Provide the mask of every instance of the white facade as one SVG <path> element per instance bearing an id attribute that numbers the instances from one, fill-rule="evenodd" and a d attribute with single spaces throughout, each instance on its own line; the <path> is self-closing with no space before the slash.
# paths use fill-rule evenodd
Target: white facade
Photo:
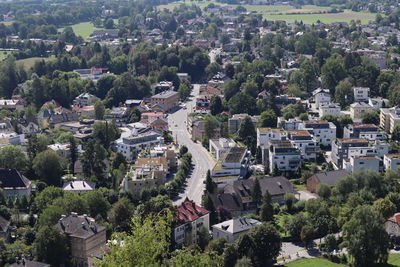
<path id="1" fill-rule="evenodd" d="M 220 138 L 218 139 L 210 139 L 209 142 L 209 150 L 210 152 L 217 161 L 220 159 L 223 154 L 227 152 L 230 147 L 232 147 L 236 146 L 236 144 L 232 139 Z"/>
<path id="2" fill-rule="evenodd" d="M 286 133 L 284 130 L 275 128 L 257 128 L 257 146 L 268 146 L 270 145 L 270 141 L 275 140 L 282 140 L 286 138 Z"/>
<path id="3" fill-rule="evenodd" d="M 240 235 L 248 231 L 256 226 L 261 224 L 262 223 L 257 220 L 243 217 L 244 218 L 237 218 L 222 222 L 218 224 L 213 225 L 212 228 L 213 235 L 213 239 L 224 238 L 229 242 L 231 243 L 235 241 Z"/>
<path id="4" fill-rule="evenodd" d="M 206 214 L 198 219 L 179 226 L 174 229 L 174 239 L 177 247 L 181 247 L 182 245 L 186 243 L 194 244 L 197 242 L 199 229 L 204 226 L 207 229 L 209 229 L 209 214 Z"/>
<path id="5" fill-rule="evenodd" d="M 312 125 L 304 123 L 300 125 L 300 129 L 303 130 L 307 130 L 313 135 L 317 142 L 317 145 L 327 146 L 331 146 L 332 142 L 336 137 L 336 127 L 332 122 L 328 122 L 328 127 L 319 127 L 319 124 L 312 124 Z"/>
<path id="6" fill-rule="evenodd" d="M 353 87 L 354 95 L 354 101 L 357 102 L 368 102 L 369 100 L 369 98 L 370 88 L 366 87 L 355 87 L 354 89 Z"/>
<path id="7" fill-rule="evenodd" d="M 387 139 L 385 138 L 387 137 L 385 132 L 360 132 L 359 138 L 365 139 L 369 141 L 380 140 L 382 141 Z"/>
<path id="8" fill-rule="evenodd" d="M 290 140 L 293 145 L 298 149 L 300 150 L 301 156 L 303 159 L 308 160 L 312 160 L 312 161 L 316 160 L 317 143 L 315 139 L 311 139 L 313 140 Z"/>
<path id="9" fill-rule="evenodd" d="M 369 156 L 371 157 L 351 157 L 349 161 L 345 162 L 345 167 L 348 171 L 352 172 L 363 169 L 366 170 L 372 170 L 378 172 L 380 171 L 379 164 L 380 166 L 380 159 L 377 157 Z"/>
<path id="10" fill-rule="evenodd" d="M 384 161 L 383 159 L 384 169 L 387 170 L 391 170 L 396 171 L 400 166 L 400 154 L 386 154 L 388 155 L 384 155 Z"/>
<path id="11" fill-rule="evenodd" d="M 319 116 L 322 117 L 326 115 L 332 115 L 336 117 L 339 117 L 340 115 L 341 109 L 339 105 L 335 103 L 324 103 L 319 106 Z"/>
<path id="12" fill-rule="evenodd" d="M 313 93 L 316 106 L 316 108 L 319 108 L 321 104 L 326 103 L 330 103 L 331 101 L 331 97 L 328 89 L 322 89 L 320 88 L 316 90 Z"/>

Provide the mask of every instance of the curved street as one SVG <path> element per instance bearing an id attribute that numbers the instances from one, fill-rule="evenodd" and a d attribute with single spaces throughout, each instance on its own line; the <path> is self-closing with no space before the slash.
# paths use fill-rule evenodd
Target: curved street
<path id="1" fill-rule="evenodd" d="M 195 83 L 190 99 L 186 103 L 186 109 L 182 108 L 175 112 L 169 115 L 168 119 L 171 131 L 175 140 L 176 140 L 179 145 L 186 145 L 192 156 L 193 169 L 190 177 L 187 178 L 187 182 L 183 192 L 174 200 L 174 204 L 178 205 L 187 197 L 200 205 L 201 203 L 201 198 L 204 188 L 203 182 L 206 176 L 206 171 L 214 167 L 215 162 L 204 147 L 200 143 L 196 143 L 192 141 L 186 127 L 187 116 L 192 110 L 192 109 L 195 104 L 195 98 L 199 93 L 200 85 Z"/>

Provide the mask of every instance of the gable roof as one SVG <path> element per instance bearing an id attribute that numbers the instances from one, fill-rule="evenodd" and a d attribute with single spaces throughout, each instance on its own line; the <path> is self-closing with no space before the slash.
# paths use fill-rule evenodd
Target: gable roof
<path id="1" fill-rule="evenodd" d="M 350 172 L 346 170 L 335 170 L 333 171 L 316 173 L 308 179 L 314 178 L 313 177 L 317 178 L 320 182 L 326 184 L 330 186 L 336 186 L 339 180 L 343 179 L 345 177 L 350 174 Z"/>
<path id="2" fill-rule="evenodd" d="M 29 187 L 31 185 L 31 181 L 24 176 L 19 173 L 16 169 L 0 169 L 0 188 L 7 189 L 12 189 L 16 188 L 17 189 L 21 189 Z"/>
<path id="3" fill-rule="evenodd" d="M 209 211 L 199 206 L 192 200 L 189 200 L 186 196 L 186 198 L 181 205 L 177 207 L 178 215 L 179 220 L 184 221 L 182 222 L 187 223 L 192 222 L 209 213 L 211 213 Z"/>
<path id="4" fill-rule="evenodd" d="M 71 181 L 69 182 L 64 184 L 63 186 L 63 190 L 70 191 L 90 191 L 95 189 L 97 183 L 85 181 Z"/>

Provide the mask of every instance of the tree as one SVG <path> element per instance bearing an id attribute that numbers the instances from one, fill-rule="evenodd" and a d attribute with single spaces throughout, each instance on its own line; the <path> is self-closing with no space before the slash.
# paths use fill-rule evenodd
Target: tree
<path id="1" fill-rule="evenodd" d="M 331 195 L 331 190 L 330 186 L 326 185 L 327 184 L 320 183 L 318 186 L 316 191 L 318 195 L 319 196 L 324 199 L 328 199 Z"/>
<path id="2" fill-rule="evenodd" d="M 228 104 L 229 110 L 231 114 L 248 113 L 246 114 L 253 115 L 256 111 L 257 109 L 256 102 L 255 98 L 241 92 L 239 92 L 229 99 Z"/>
<path id="3" fill-rule="evenodd" d="M 321 75 L 322 83 L 324 87 L 329 89 L 331 93 L 331 95 L 335 95 L 335 88 L 341 80 L 342 80 L 346 77 L 346 73 L 341 62 L 342 60 L 339 58 L 334 58 L 332 57 L 327 59 L 326 63 L 322 66 L 321 71 Z"/>
<path id="4" fill-rule="evenodd" d="M 262 194 L 260 184 L 258 178 L 255 178 L 252 190 L 252 196 L 253 202 L 255 202 L 258 206 L 261 202 L 262 198 Z"/>
<path id="5" fill-rule="evenodd" d="M 116 231 L 126 231 L 129 229 L 130 221 L 134 211 L 134 207 L 127 198 L 121 198 L 118 202 L 114 203 L 110 211 L 109 216 L 109 220 L 112 225 Z"/>
<path id="6" fill-rule="evenodd" d="M 93 137 L 99 140 L 102 145 L 106 148 L 110 147 L 111 142 L 115 141 L 119 136 L 120 134 L 118 127 L 116 126 L 114 122 L 108 123 L 110 122 L 104 122 L 98 121 L 94 123 L 93 128 Z"/>
<path id="7" fill-rule="evenodd" d="M 358 206 L 352 214 L 351 218 L 342 227 L 344 244 L 348 251 L 349 255 L 351 255 L 354 260 L 354 266 L 367 266 L 373 263 L 386 263 L 388 255 L 389 242 L 387 234 L 384 227 L 384 219 L 369 206 Z"/>
<path id="8" fill-rule="evenodd" d="M 324 250 L 329 253 L 332 253 L 337 247 L 338 243 L 334 234 L 328 234 L 328 235 L 324 237 Z"/>
<path id="9" fill-rule="evenodd" d="M 250 230 L 249 234 L 252 240 L 253 246 L 253 255 L 245 255 L 252 259 L 253 263 L 258 263 L 257 265 L 263 266 L 270 260 L 274 261 L 278 256 L 280 252 L 281 248 L 281 238 L 278 232 L 275 228 L 271 223 L 264 223 L 257 226 Z"/>
<path id="10" fill-rule="evenodd" d="M 218 238 L 216 239 L 212 239 L 208 244 L 206 250 L 207 251 L 211 252 L 211 251 L 215 252 L 219 255 L 222 255 L 224 252 L 225 246 L 227 243 L 228 242 L 226 238 Z"/>
<path id="11" fill-rule="evenodd" d="M 70 171 L 73 175 L 74 173 L 74 169 L 75 163 L 78 159 L 78 149 L 76 143 L 75 138 L 72 136 L 69 141 L 70 157 Z"/>
<path id="12" fill-rule="evenodd" d="M 95 118 L 98 120 L 103 120 L 104 118 L 105 111 L 105 107 L 102 101 L 98 101 L 94 104 L 95 114 Z"/>
<path id="13" fill-rule="evenodd" d="M 207 141 L 208 143 L 208 140 L 214 137 L 215 131 L 219 125 L 218 126 L 218 122 L 215 117 L 212 116 L 208 114 L 208 115 L 205 116 L 204 121 L 204 130 L 205 138 Z"/>
<path id="14" fill-rule="evenodd" d="M 188 149 L 185 145 L 181 145 L 183 146 L 180 146 L 179 152 L 179 156 L 181 157 L 187 153 L 188 153 Z"/>
<path id="15" fill-rule="evenodd" d="M 109 202 L 98 189 L 93 191 L 87 192 L 87 193 L 83 195 L 83 197 L 87 203 L 87 204 L 89 211 L 89 215 L 94 218 L 99 215 L 104 219 L 107 219 L 107 213 L 110 208 L 110 204 Z"/>
<path id="16" fill-rule="evenodd" d="M 344 108 L 348 106 L 352 103 L 354 102 L 354 94 L 351 82 L 347 79 L 344 80 L 339 82 L 339 83 L 335 88 L 335 101 L 340 104 L 341 107 Z"/>
<path id="17" fill-rule="evenodd" d="M 379 111 L 372 111 L 368 113 L 362 115 L 362 123 L 367 124 L 375 124 L 375 125 L 379 124 L 380 120 L 380 115 Z"/>
<path id="18" fill-rule="evenodd" d="M 395 141 L 400 141 L 400 125 L 395 125 L 392 132 L 391 139 Z"/>
<path id="19" fill-rule="evenodd" d="M 273 110 L 271 109 L 270 109 L 261 113 L 259 123 L 258 121 L 259 127 L 276 127 L 277 125 L 277 116 Z"/>
<path id="20" fill-rule="evenodd" d="M 41 180 L 45 182 L 49 185 L 59 185 L 61 180 L 62 171 L 63 169 L 61 165 L 61 159 L 59 155 L 55 151 L 51 150 L 46 150 L 36 155 L 35 159 L 33 161 L 33 169 L 35 173 L 39 178 Z"/>
<path id="21" fill-rule="evenodd" d="M 183 81 L 179 86 L 178 91 L 180 98 L 182 101 L 186 100 L 186 98 L 190 96 L 191 90 L 191 86 L 189 82 L 187 81 Z"/>
<path id="22" fill-rule="evenodd" d="M 303 243 L 305 244 L 306 248 L 308 248 L 308 246 L 312 241 L 314 237 L 314 230 L 313 226 L 306 224 L 301 229 L 300 237 Z"/>
<path id="23" fill-rule="evenodd" d="M 16 146 L 10 145 L 12 146 L 7 146 L 1 149 L 0 150 L 0 168 L 9 169 L 15 169 L 19 171 L 24 172 L 28 169 L 28 165 L 29 163 L 27 155 L 23 152 L 20 146 Z"/>
<path id="24" fill-rule="evenodd" d="M 391 217 L 396 211 L 396 205 L 391 202 L 388 198 L 380 198 L 382 199 L 377 199 L 373 204 L 372 208 L 385 219 L 387 219 Z"/>
<path id="25" fill-rule="evenodd" d="M 198 231 L 198 236 L 197 243 L 202 252 L 204 250 L 208 244 L 211 238 L 209 232 L 209 231 L 206 227 L 202 226 Z"/>
<path id="26" fill-rule="evenodd" d="M 256 137 L 256 133 L 254 125 L 250 117 L 248 116 L 246 116 L 241 122 L 239 127 L 238 134 L 241 139 L 245 141 L 246 137 Z"/>
<path id="27" fill-rule="evenodd" d="M 206 178 L 205 183 L 206 186 L 205 187 L 207 192 L 211 194 L 213 194 L 215 189 L 216 189 L 217 186 L 213 181 L 210 175 L 210 170 L 207 170 Z"/>
<path id="28" fill-rule="evenodd" d="M 38 211 L 41 212 L 56 199 L 63 196 L 65 191 L 61 188 L 53 186 L 48 186 L 35 197 L 35 205 Z"/>
<path id="29" fill-rule="evenodd" d="M 235 266 L 238 256 L 236 244 L 229 243 L 227 244 L 226 245 L 223 254 L 224 263 L 224 267 L 228 267 Z"/>
<path id="30" fill-rule="evenodd" d="M 260 212 L 259 213 L 261 221 L 265 222 L 272 221 L 273 221 L 274 217 L 274 209 L 271 196 L 267 190 L 264 195 L 262 200 L 262 204 L 260 208 Z"/>
<path id="31" fill-rule="evenodd" d="M 67 263 L 69 256 L 69 248 L 68 246 L 69 242 L 65 234 L 61 233 L 60 229 L 52 226 L 46 226 L 39 229 L 34 244 L 35 249 L 38 260 L 43 261 L 50 264 L 54 266 L 61 266 Z"/>
<path id="32" fill-rule="evenodd" d="M 213 116 L 214 116 L 221 113 L 223 109 L 222 101 L 220 97 L 217 95 L 213 95 L 210 101 L 210 111 Z"/>
<path id="33" fill-rule="evenodd" d="M 298 240 L 300 239 L 300 235 L 301 233 L 302 227 L 308 223 L 308 221 L 306 217 L 303 214 L 299 213 L 297 214 L 296 214 L 290 219 L 286 222 L 285 227 L 286 229 L 292 237 Z"/>
<path id="34" fill-rule="evenodd" d="M 235 95 L 240 91 L 240 85 L 238 81 L 234 79 L 230 80 L 224 84 L 224 98 L 228 101 Z"/>
<path id="35" fill-rule="evenodd" d="M 104 28 L 109 29 L 113 29 L 114 27 L 114 22 L 112 18 L 107 18 L 109 19 L 105 19 L 104 24 Z"/>

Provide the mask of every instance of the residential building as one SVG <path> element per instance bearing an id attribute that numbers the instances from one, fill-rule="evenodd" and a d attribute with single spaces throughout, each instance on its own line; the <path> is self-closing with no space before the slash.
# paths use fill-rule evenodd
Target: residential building
<path id="1" fill-rule="evenodd" d="M 338 181 L 344 178 L 350 174 L 351 173 L 347 170 L 336 170 L 332 171 L 324 172 L 317 173 L 308 178 L 306 182 L 307 186 L 307 190 L 311 192 L 316 192 L 319 185 L 321 184 L 325 184 L 331 187 L 333 187 L 337 185 Z"/>
<path id="2" fill-rule="evenodd" d="M 286 95 L 279 95 L 275 97 L 274 102 L 277 106 L 283 106 L 291 104 L 294 104 L 301 100 L 301 98 L 297 97 L 293 97 Z"/>
<path id="3" fill-rule="evenodd" d="M 169 81 L 161 81 L 154 85 L 154 93 L 157 94 L 162 92 L 167 91 L 169 90 L 174 91 L 175 87 L 174 88 L 173 82 Z"/>
<path id="4" fill-rule="evenodd" d="M 164 119 L 159 119 L 155 120 L 150 123 L 149 122 L 149 127 L 154 130 L 160 132 L 168 131 L 169 127 L 168 126 L 168 122 Z"/>
<path id="5" fill-rule="evenodd" d="M 395 213 L 393 216 L 386 220 L 385 225 L 385 229 L 387 233 L 390 237 L 399 237 L 400 235 L 400 213 Z"/>
<path id="6" fill-rule="evenodd" d="M 298 130 L 296 131 L 288 131 L 287 134 L 288 139 L 292 144 L 295 147 L 300 150 L 301 155 L 303 160 L 315 161 L 317 157 L 317 144 L 316 140 L 308 131 L 304 130 Z"/>
<path id="7" fill-rule="evenodd" d="M 105 114 L 105 119 L 110 122 L 114 122 L 117 126 L 124 126 L 129 120 L 130 109 L 126 107 L 113 107 L 110 111 Z"/>
<path id="8" fill-rule="evenodd" d="M 143 189 L 156 187 L 164 184 L 166 180 L 166 176 L 168 171 L 167 160 L 166 158 L 139 158 L 135 165 L 131 167 L 131 169 L 123 180 L 121 184 L 121 188 L 126 191 L 132 192 L 133 194 L 138 195 L 142 192 Z"/>
<path id="9" fill-rule="evenodd" d="M 306 130 L 310 132 L 315 138 L 317 142 L 317 145 L 323 146 L 328 147 L 326 146 L 331 146 L 332 141 L 336 138 L 336 126 L 331 122 L 326 121 L 322 120 L 315 120 L 311 121 L 306 121 L 302 124 L 299 127 L 300 130 Z"/>
<path id="10" fill-rule="evenodd" d="M 350 115 L 353 121 L 361 121 L 363 116 L 364 115 L 372 111 L 373 111 L 373 106 L 372 108 L 369 104 L 362 102 L 356 102 L 350 105 Z"/>
<path id="11" fill-rule="evenodd" d="M 329 89 L 325 89 L 319 88 L 315 90 L 314 90 L 312 94 L 314 98 L 315 104 L 317 109 L 319 108 L 321 104 L 327 104 L 331 102 L 331 98 Z"/>
<path id="12" fill-rule="evenodd" d="M 103 255 L 106 244 L 106 227 L 100 225 L 95 222 L 95 219 L 89 217 L 85 214 L 81 216 L 73 212 L 68 216 L 63 215 L 55 226 L 61 230 L 62 232 L 66 234 L 69 240 L 69 244 L 72 258 L 76 263 L 83 265 L 87 265 L 91 258 L 98 257 L 99 255 Z"/>
<path id="13" fill-rule="evenodd" d="M 200 95 L 196 97 L 196 100 L 194 108 L 194 112 L 204 113 L 208 113 L 209 109 L 209 107 L 212 96 L 206 95 Z"/>
<path id="14" fill-rule="evenodd" d="M 299 130 L 300 125 L 304 122 L 303 121 L 299 119 L 293 118 L 287 119 L 289 120 L 284 119 L 284 117 L 278 117 L 278 123 L 277 123 L 279 128 L 283 128 L 285 130 Z"/>
<path id="15" fill-rule="evenodd" d="M 83 93 L 79 95 L 73 100 L 73 105 L 80 106 L 80 107 L 92 105 L 99 99 L 97 97 L 89 93 Z"/>
<path id="16" fill-rule="evenodd" d="M 390 170 L 397 171 L 400 165 L 400 154 L 385 154 L 384 157 L 383 162 L 385 171 L 386 170 Z"/>
<path id="17" fill-rule="evenodd" d="M 236 146 L 236 143 L 231 139 L 224 138 L 220 138 L 218 139 L 210 139 L 209 142 L 209 150 L 210 152 L 217 161 L 222 157 L 222 155 L 228 151 L 230 147 L 232 147 Z"/>
<path id="18" fill-rule="evenodd" d="M 211 177 L 218 186 L 222 186 L 227 183 L 235 181 L 243 177 L 247 174 L 248 170 L 249 162 L 249 152 L 246 148 L 242 147 L 230 147 L 226 153 L 217 162 L 213 169 L 211 171 Z"/>
<path id="19" fill-rule="evenodd" d="M 208 231 L 210 226 L 209 217 L 209 211 L 199 206 L 193 201 L 186 198 L 181 205 L 177 207 L 177 221 L 174 227 L 173 237 L 174 241 L 176 247 L 181 247 L 185 245 L 195 244 L 197 242 L 199 230 L 204 226 Z"/>
<path id="20" fill-rule="evenodd" d="M 344 163 L 344 168 L 351 172 L 353 172 L 361 169 L 368 170 L 372 170 L 378 172 L 381 170 L 380 165 L 381 161 L 379 157 L 375 156 L 362 156 L 358 157 L 351 157 L 347 160 Z"/>
<path id="21" fill-rule="evenodd" d="M 268 152 L 269 154 L 268 159 L 268 166 L 271 173 L 275 169 L 282 171 L 297 171 L 301 163 L 301 154 L 300 150 L 293 146 L 289 140 L 284 140 L 278 141 L 272 140 L 274 141 L 270 141 L 270 146 Z"/>
<path id="22" fill-rule="evenodd" d="M 322 117 L 326 115 L 331 115 L 337 117 L 339 117 L 341 112 L 341 109 L 339 104 L 335 103 L 323 103 L 319 105 L 319 116 Z"/>
<path id="23" fill-rule="evenodd" d="M 194 141 L 195 140 L 201 141 L 206 137 L 205 126 L 205 122 L 203 117 L 201 116 L 190 116 L 189 114 L 187 122 L 188 131 Z M 211 138 L 216 139 L 220 137 L 221 128 L 220 127 L 220 122 L 216 120 L 216 126 L 213 131 Z"/>
<path id="24" fill-rule="evenodd" d="M 29 198 L 32 188 L 32 184 L 30 180 L 20 173 L 15 169 L 0 169 L 0 189 L 2 189 L 2 195 L 7 198 L 9 197 L 13 198 L 17 197 L 20 198 L 24 195 Z"/>
<path id="25" fill-rule="evenodd" d="M 0 239 L 3 238 L 7 243 L 10 239 L 10 221 L 6 220 L 5 218 L 0 215 Z"/>
<path id="26" fill-rule="evenodd" d="M 169 91 L 164 91 L 151 97 L 151 105 L 152 107 L 156 105 L 157 105 L 165 112 L 171 111 L 174 108 L 178 106 L 179 102 L 179 93 L 171 90 L 167 90 Z"/>
<path id="27" fill-rule="evenodd" d="M 260 116 L 250 116 L 247 114 L 243 113 L 241 114 L 235 114 L 230 118 L 228 120 L 228 129 L 229 133 L 236 133 L 239 129 L 241 122 L 245 117 L 249 116 L 251 119 L 251 120 L 255 126 L 255 128 L 259 120 Z"/>
<path id="28" fill-rule="evenodd" d="M 177 166 L 177 156 L 175 152 L 174 147 L 172 147 L 164 145 L 162 146 L 160 145 L 155 147 L 150 150 L 150 156 L 151 158 L 162 157 L 166 158 L 167 162 L 168 170 L 175 169 Z"/>
<path id="29" fill-rule="evenodd" d="M 371 141 L 376 140 L 386 140 L 386 136 L 385 132 L 381 132 L 377 126 L 373 124 L 350 124 L 344 128 L 344 131 L 343 138 L 351 139 L 352 138 L 359 138 L 366 139 Z"/>
<path id="30" fill-rule="evenodd" d="M 78 193 L 82 193 L 89 192 L 95 189 L 96 187 L 96 183 L 82 180 L 80 181 L 75 180 L 63 184 L 63 190 L 66 191 Z"/>
<path id="31" fill-rule="evenodd" d="M 400 124 L 400 109 L 396 107 L 391 107 L 393 108 L 381 108 L 380 117 L 380 126 L 386 133 L 391 134 L 393 131 L 395 126 Z"/>
<path id="32" fill-rule="evenodd" d="M 111 74 L 113 73 L 109 73 L 107 68 L 93 68 L 95 67 L 88 69 L 76 69 L 72 71 L 76 73 L 80 76 L 81 79 L 90 79 L 95 82 L 97 82 L 99 78 L 106 74 Z"/>
<path id="33" fill-rule="evenodd" d="M 163 119 L 164 117 L 164 113 L 162 112 L 143 112 L 141 115 L 141 122 L 146 123 L 151 123 L 156 120 L 159 119 Z"/>
<path id="34" fill-rule="evenodd" d="M 120 138 L 115 141 L 115 145 L 117 152 L 122 153 L 129 162 L 132 162 L 143 149 L 154 147 L 162 143 L 162 138 L 161 134 L 153 130 L 147 130 L 149 129 L 142 130 L 134 129 L 130 130 L 125 128 L 125 132 L 122 133 Z"/>
<path id="35" fill-rule="evenodd" d="M 257 220 L 249 218 L 243 217 L 239 217 L 241 218 L 236 218 L 219 223 L 212 226 L 213 239 L 224 238 L 230 243 L 234 242 L 242 234 L 247 232 L 256 226 L 261 224 L 261 222 Z"/>
<path id="36" fill-rule="evenodd" d="M 25 102 L 21 99 L 0 99 L 0 110 L 10 110 L 8 111 L 20 110 L 24 108 L 25 106 Z"/>
<path id="37" fill-rule="evenodd" d="M 103 40 L 112 39 L 118 38 L 119 34 L 119 30 L 117 29 L 109 29 L 105 30 L 95 30 L 88 38 L 88 40 L 93 41 L 99 41 Z"/>
<path id="38" fill-rule="evenodd" d="M 376 97 L 374 98 L 369 98 L 368 104 L 373 107 L 373 109 L 377 110 L 381 109 L 381 108 L 389 105 L 389 100 L 381 97 Z"/>
<path id="39" fill-rule="evenodd" d="M 376 153 L 373 149 L 369 147 L 369 144 L 367 140 L 357 138 L 359 139 L 338 139 L 332 142 L 332 152 L 331 156 L 332 160 L 338 168 L 342 168 L 343 162 L 344 160 L 349 158 L 349 153 L 351 157 L 352 156 L 356 156 L 354 153 L 358 154 L 357 156 L 365 156 L 376 155 L 373 153 Z"/>
<path id="40" fill-rule="evenodd" d="M 357 102 L 367 102 L 369 101 L 370 89 L 371 88 L 365 87 L 355 87 L 353 88 L 354 96 L 354 101 Z"/>
<path id="41" fill-rule="evenodd" d="M 287 136 L 287 134 L 285 130 L 276 128 L 268 128 L 264 127 L 266 128 L 257 128 L 257 146 L 269 146 L 271 141 L 276 140 L 285 140 Z"/>

